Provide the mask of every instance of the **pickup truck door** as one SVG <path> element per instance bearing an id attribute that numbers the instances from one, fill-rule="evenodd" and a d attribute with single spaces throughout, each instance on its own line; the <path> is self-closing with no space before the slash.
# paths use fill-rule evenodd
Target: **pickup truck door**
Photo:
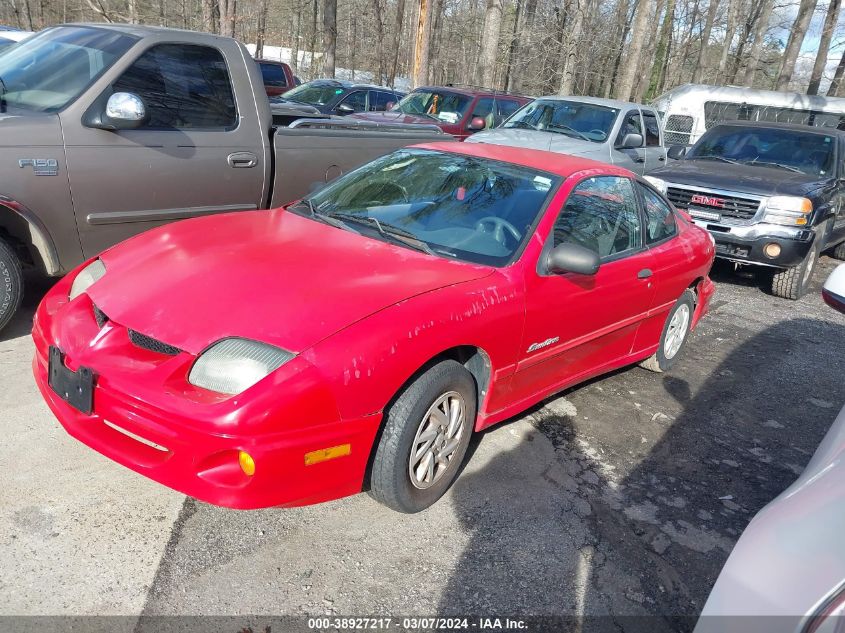
<path id="1" fill-rule="evenodd" d="M 666 149 L 662 142 L 659 122 L 655 112 L 647 109 L 641 110 L 645 133 L 645 156 L 644 173 L 647 174 L 656 169 L 665 165 L 666 159 Z"/>
<path id="2" fill-rule="evenodd" d="M 142 97 L 150 119 L 138 129 L 113 131 L 84 126 L 78 107 L 62 112 L 69 178 L 78 230 L 85 257 L 89 257 L 134 234 L 170 221 L 212 213 L 258 208 L 265 198 L 267 150 L 255 98 L 265 99 L 262 85 L 252 86 L 250 77 L 259 73 L 244 71 L 244 57 L 236 57 L 237 44 L 228 49 L 198 44 L 160 42 L 121 62 L 105 91 L 80 107 L 103 108 L 104 98 L 114 92 L 130 92 Z"/>
<path id="3" fill-rule="evenodd" d="M 638 148 L 621 148 L 621 144 L 625 136 L 630 133 L 639 134 L 644 137 L 642 118 L 638 109 L 634 109 L 621 113 L 622 121 L 619 130 L 611 148 L 611 163 L 630 170 L 639 175 L 643 175 L 646 158 L 645 139 L 642 146 Z"/>

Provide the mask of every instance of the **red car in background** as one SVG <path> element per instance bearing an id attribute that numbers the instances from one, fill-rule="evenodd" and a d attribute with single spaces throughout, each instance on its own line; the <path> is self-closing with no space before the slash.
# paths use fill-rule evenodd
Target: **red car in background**
<path id="1" fill-rule="evenodd" d="M 276 61 L 260 59 L 255 59 L 261 73 L 266 93 L 268 97 L 277 96 L 293 88 L 301 83 L 287 63 Z"/>
<path id="2" fill-rule="evenodd" d="M 467 89 L 449 86 L 447 87 L 419 87 L 409 93 L 387 112 L 357 114 L 352 117 L 381 122 L 435 124 L 445 131 L 462 141 L 475 132 L 497 126 L 515 111 L 533 99 L 527 97 L 487 90 Z"/>
<path id="3" fill-rule="evenodd" d="M 235 508 L 302 505 L 360 492 L 368 481 L 371 495 L 396 511 L 417 512 L 436 502 L 457 475 L 472 433 L 509 418 L 558 391 L 602 373 L 637 362 L 660 372 L 672 366 L 715 291 L 708 275 L 714 256 L 714 241 L 646 182 L 626 170 L 588 160 L 534 150 L 479 144 L 437 143 L 399 150 L 344 175 L 307 198 L 279 209 L 202 217 L 160 227 L 126 241 L 76 269 L 46 294 L 34 317 L 34 377 L 49 406 L 70 434 L 112 459 L 159 482 L 207 502 Z"/>

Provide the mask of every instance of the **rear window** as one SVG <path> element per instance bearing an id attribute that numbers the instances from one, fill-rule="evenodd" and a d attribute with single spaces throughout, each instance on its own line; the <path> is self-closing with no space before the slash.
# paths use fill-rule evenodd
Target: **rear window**
<path id="1" fill-rule="evenodd" d="M 264 85 L 267 86 L 277 88 L 282 88 L 287 86 L 286 76 L 282 67 L 275 64 L 259 63 L 260 68 Z"/>

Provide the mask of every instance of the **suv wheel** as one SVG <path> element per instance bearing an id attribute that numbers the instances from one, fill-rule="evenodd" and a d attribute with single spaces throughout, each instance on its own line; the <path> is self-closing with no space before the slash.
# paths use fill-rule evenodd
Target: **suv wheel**
<path id="1" fill-rule="evenodd" d="M 0 331 L 6 326 L 16 312 L 20 305 L 23 293 L 23 280 L 20 262 L 16 254 L 6 242 L 0 239 Z"/>
<path id="2" fill-rule="evenodd" d="M 379 502 L 399 512 L 414 513 L 429 507 L 443 495 L 457 475 L 466 453 L 474 427 L 476 415 L 476 388 L 474 378 L 464 366 L 452 359 L 433 366 L 422 374 L 405 389 L 385 413 L 386 422 L 373 459 L 370 494 Z"/>
<path id="3" fill-rule="evenodd" d="M 772 279 L 771 290 L 772 294 L 778 297 L 794 300 L 800 299 L 808 291 L 820 254 L 821 238 L 818 234 L 812 246 L 802 262 L 797 266 L 776 272 Z"/>
<path id="4" fill-rule="evenodd" d="M 843 242 L 834 247 L 831 251 L 831 255 L 835 258 L 839 260 L 845 260 L 845 242 Z"/>
<path id="5" fill-rule="evenodd" d="M 659 373 L 669 370 L 676 362 L 686 342 L 691 328 L 695 305 L 695 293 L 688 288 L 676 302 L 667 317 L 660 339 L 658 350 L 650 357 L 640 363 L 640 367 Z"/>

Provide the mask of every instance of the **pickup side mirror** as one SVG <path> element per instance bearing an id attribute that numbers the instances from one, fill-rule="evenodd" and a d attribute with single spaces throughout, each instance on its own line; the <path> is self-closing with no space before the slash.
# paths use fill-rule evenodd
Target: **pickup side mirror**
<path id="1" fill-rule="evenodd" d="M 570 272 L 585 275 L 595 275 L 600 266 L 600 258 L 596 252 L 580 245 L 568 243 L 562 243 L 552 249 L 547 255 L 546 268 L 549 273 L 557 274 Z"/>
<path id="2" fill-rule="evenodd" d="M 620 149 L 628 149 L 641 148 L 643 144 L 643 135 L 636 133 L 629 133 L 624 136 L 620 145 Z"/>
<path id="3" fill-rule="evenodd" d="M 483 130 L 486 126 L 486 122 L 484 118 L 480 117 L 473 117 L 468 125 L 468 129 L 474 131 L 478 131 Z"/>
<path id="4" fill-rule="evenodd" d="M 687 152 L 688 147 L 683 145 L 673 145 L 668 149 L 667 154 L 668 158 L 675 160 L 679 160 L 683 158 Z"/>
<path id="5" fill-rule="evenodd" d="M 335 109 L 339 114 L 344 115 L 350 114 L 354 113 L 354 108 L 348 104 L 344 103 L 340 103 Z"/>
<path id="6" fill-rule="evenodd" d="M 150 119 L 143 101 L 137 94 L 125 92 L 116 92 L 109 96 L 103 111 L 99 111 L 95 104 L 83 118 L 83 124 L 88 127 L 110 130 L 118 130 L 135 129 L 142 126 Z"/>

